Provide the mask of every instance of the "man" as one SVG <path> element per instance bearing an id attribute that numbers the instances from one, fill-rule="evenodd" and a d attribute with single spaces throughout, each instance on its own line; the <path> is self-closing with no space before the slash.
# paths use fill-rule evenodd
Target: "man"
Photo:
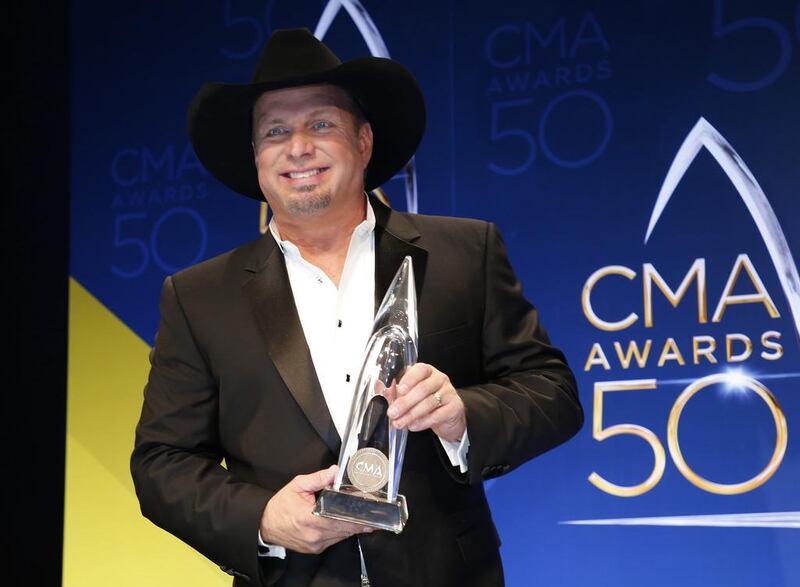
<path id="1" fill-rule="evenodd" d="M 392 177 L 415 152 L 424 128 L 424 101 L 415 80 L 402 66 L 388 59 L 368 58 L 342 63 L 306 30 L 276 31 L 264 48 L 251 85 L 206 84 L 195 98 L 189 112 L 189 134 L 200 160 L 221 181 L 242 195 L 266 199 L 273 212 L 269 235 L 167 278 L 162 292 L 160 324 L 131 466 L 143 514 L 235 575 L 234 584 L 341 586 L 348 585 L 499 585 L 503 582 L 498 540 L 481 481 L 504 473 L 571 437 L 583 423 L 575 382 L 561 352 L 551 346 L 534 308 L 524 299 L 494 225 L 483 222 L 400 214 L 363 195 Z M 405 255 L 412 256 L 417 282 L 420 335 L 419 363 L 404 373 L 389 411 L 393 426 L 410 429 L 400 489 L 408 501 L 409 521 L 400 535 L 312 515 L 315 493 L 331 484 L 363 348 L 369 337 L 374 310 Z"/>

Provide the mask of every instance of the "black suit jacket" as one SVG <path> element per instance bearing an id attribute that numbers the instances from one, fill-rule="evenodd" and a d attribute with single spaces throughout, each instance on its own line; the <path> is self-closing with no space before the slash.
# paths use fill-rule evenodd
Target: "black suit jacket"
<path id="1" fill-rule="evenodd" d="M 130 467 L 143 514 L 236 576 L 234 584 L 358 586 L 360 569 L 356 538 L 340 542 L 318 556 L 289 552 L 286 560 L 257 558 L 257 533 L 265 503 L 294 476 L 325 468 L 337 460 L 340 441 L 319 386 L 293 300 L 283 256 L 270 235 L 167 278 L 161 296 L 161 319 Z M 410 519 L 401 535 L 380 531 L 359 538 L 373 587 L 502 585 L 499 542 L 481 482 L 510 470 L 571 437 L 584 421 L 574 379 L 562 353 L 551 345 L 534 309 L 524 298 L 494 224 L 479 221 L 403 214 L 373 202 L 376 218 L 376 305 L 381 299 L 404 256 L 412 255 L 417 285 L 420 336 L 419 359 L 447 373 L 465 403 L 470 446 L 466 475 L 451 466 L 436 436 L 429 430 L 409 435 L 400 489 L 409 504 Z"/>

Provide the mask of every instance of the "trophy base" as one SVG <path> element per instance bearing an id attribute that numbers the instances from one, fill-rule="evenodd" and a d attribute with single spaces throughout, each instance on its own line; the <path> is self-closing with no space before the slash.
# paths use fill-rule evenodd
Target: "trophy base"
<path id="1" fill-rule="evenodd" d="M 405 499 L 402 495 L 398 495 L 397 500 L 393 502 L 379 501 L 353 494 L 324 489 L 320 494 L 313 511 L 314 515 L 357 523 L 379 529 L 391 531 L 397 534 L 401 533 L 408 518 L 408 512 Z"/>

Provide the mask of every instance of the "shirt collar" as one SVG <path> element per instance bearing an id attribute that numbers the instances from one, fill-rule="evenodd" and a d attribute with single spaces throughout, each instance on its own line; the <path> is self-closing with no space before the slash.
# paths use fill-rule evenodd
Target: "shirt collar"
<path id="1" fill-rule="evenodd" d="M 363 239 L 371 235 L 374 231 L 376 222 L 375 215 L 370 201 L 365 192 L 366 204 L 366 217 L 360 224 L 355 227 L 351 238 Z M 270 233 L 278 245 L 284 255 L 298 252 L 297 247 L 291 241 L 282 239 L 278 225 L 276 220 L 273 215 L 270 221 L 269 226 Z"/>

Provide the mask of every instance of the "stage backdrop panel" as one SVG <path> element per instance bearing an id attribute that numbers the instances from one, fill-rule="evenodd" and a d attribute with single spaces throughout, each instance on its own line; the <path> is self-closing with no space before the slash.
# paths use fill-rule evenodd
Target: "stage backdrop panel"
<path id="1" fill-rule="evenodd" d="M 413 165 L 384 186 L 396 209 L 481 218 L 498 223 L 517 272 L 556 344 L 563 348 L 578 377 L 587 423 L 576 439 L 486 486 L 500 533 L 508 585 L 800 585 L 800 393 L 800 203 L 800 116 L 800 4 L 797 0 L 754 2 L 735 0 L 603 2 L 236 0 L 115 3 L 75 0 L 72 4 L 72 211 L 69 396 L 64 562 L 64 585 L 227 584 L 229 578 L 190 549 L 140 517 L 127 466 L 158 318 L 158 295 L 165 276 L 261 235 L 260 205 L 232 194 L 204 171 L 187 141 L 184 112 L 203 81 L 249 81 L 260 47 L 274 28 L 306 26 L 342 56 L 391 55 L 414 71 L 427 97 L 429 126 Z"/>

